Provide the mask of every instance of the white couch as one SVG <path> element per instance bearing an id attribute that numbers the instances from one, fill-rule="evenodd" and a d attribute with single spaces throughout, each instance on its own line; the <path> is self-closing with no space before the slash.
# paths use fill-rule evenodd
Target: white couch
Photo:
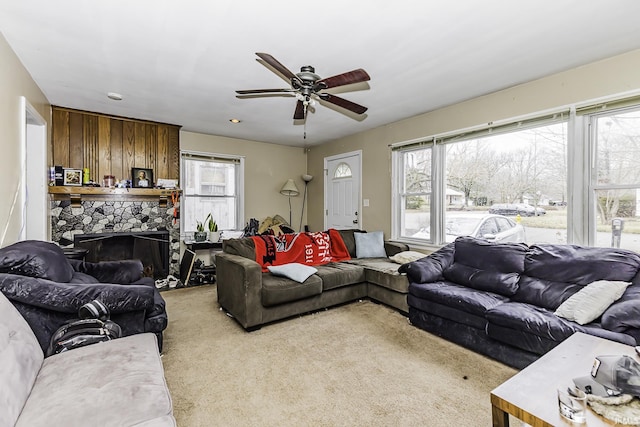
<path id="1" fill-rule="evenodd" d="M 153 333 L 140 334 L 79 348 L 46 358 L 34 334 L 26 322 L 5 296 L 0 293 L 0 421 L 0 427 L 23 426 L 33 427 L 46 426 L 78 427 L 83 426 L 145 426 L 175 426 L 170 395 L 165 380 L 156 337 Z"/>

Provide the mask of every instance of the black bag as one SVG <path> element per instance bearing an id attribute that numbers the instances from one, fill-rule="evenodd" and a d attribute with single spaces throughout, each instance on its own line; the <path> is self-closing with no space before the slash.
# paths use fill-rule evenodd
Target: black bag
<path id="1" fill-rule="evenodd" d="M 80 347 L 87 345 L 119 338 L 123 335 L 119 325 L 109 319 L 110 314 L 107 307 L 100 300 L 95 300 L 82 306 L 79 310 L 79 314 L 80 320 L 74 320 L 60 327 L 53 335 L 46 353 L 46 357 Z"/>
<path id="2" fill-rule="evenodd" d="M 110 340 L 120 338 L 122 334 L 120 326 L 114 322 L 110 320 L 103 321 L 99 319 L 81 319 L 66 324 L 59 328 L 53 335 L 46 353 L 46 357 L 73 349 L 96 343 Z"/>

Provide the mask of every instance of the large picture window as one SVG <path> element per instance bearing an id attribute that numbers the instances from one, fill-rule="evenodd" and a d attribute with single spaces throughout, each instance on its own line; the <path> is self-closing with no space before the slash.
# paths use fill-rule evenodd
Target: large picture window
<path id="1" fill-rule="evenodd" d="M 218 226 L 219 230 L 236 230 L 241 223 L 243 202 L 242 195 L 243 159 L 239 157 L 230 157 L 211 155 L 202 153 L 182 152 L 181 183 L 183 194 L 180 212 L 181 218 L 181 227 L 184 233 L 195 232 L 198 221 L 203 222 L 210 212 Z"/>
<path id="2" fill-rule="evenodd" d="M 521 122 L 445 138 L 433 138 L 431 145 L 394 147 L 394 182 L 398 196 L 394 202 L 394 237 L 409 242 L 441 245 L 461 236 L 472 236 L 493 241 L 535 243 L 567 243 L 567 194 L 568 160 L 567 115 L 553 115 L 525 123 Z"/>

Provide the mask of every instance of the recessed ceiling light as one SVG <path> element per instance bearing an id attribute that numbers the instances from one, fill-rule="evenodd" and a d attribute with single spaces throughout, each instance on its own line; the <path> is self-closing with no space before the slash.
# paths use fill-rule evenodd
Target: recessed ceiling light
<path id="1" fill-rule="evenodd" d="M 109 92 L 107 95 L 108 98 L 114 100 L 119 101 L 123 99 L 123 97 L 121 94 L 113 92 Z"/>
<path id="2" fill-rule="evenodd" d="M 233 118 L 229 120 L 232 123 L 237 124 L 241 122 L 242 121 L 236 118 Z"/>

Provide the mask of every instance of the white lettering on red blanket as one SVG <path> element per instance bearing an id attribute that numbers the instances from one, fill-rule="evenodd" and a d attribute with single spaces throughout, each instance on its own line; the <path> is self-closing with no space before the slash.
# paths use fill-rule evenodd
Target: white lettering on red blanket
<path id="1" fill-rule="evenodd" d="M 251 238 L 255 241 L 256 261 L 262 265 L 264 271 L 267 265 L 281 265 L 294 262 L 301 263 L 308 265 L 322 265 L 336 260 L 331 247 L 332 242 L 330 236 L 327 232 L 304 232 L 306 233 L 286 234 L 277 236 L 269 235 L 254 236 Z M 342 252 L 339 258 L 342 259 L 343 255 Z"/>

